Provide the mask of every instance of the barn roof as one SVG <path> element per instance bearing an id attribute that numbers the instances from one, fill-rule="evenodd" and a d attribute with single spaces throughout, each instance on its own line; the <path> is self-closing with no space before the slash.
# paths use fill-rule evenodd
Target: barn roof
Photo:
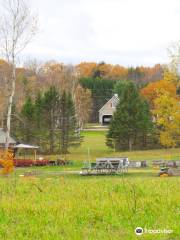
<path id="1" fill-rule="evenodd" d="M 99 112 L 103 110 L 106 105 L 107 104 L 112 101 L 115 100 L 119 101 L 118 94 L 114 94 L 111 99 L 108 100 L 99 111 Z"/>
<path id="2" fill-rule="evenodd" d="M 6 133 L 2 130 L 4 129 L 0 128 L 0 144 L 5 144 L 6 142 Z M 9 139 L 9 143 L 11 144 L 15 144 L 16 142 L 11 136 Z"/>

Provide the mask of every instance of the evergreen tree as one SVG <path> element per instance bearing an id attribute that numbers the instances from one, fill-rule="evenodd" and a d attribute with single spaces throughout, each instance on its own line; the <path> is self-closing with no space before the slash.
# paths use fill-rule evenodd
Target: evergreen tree
<path id="1" fill-rule="evenodd" d="M 136 142 L 140 140 L 138 136 L 146 135 L 150 130 L 152 126 L 152 123 L 148 105 L 140 96 L 136 86 L 132 82 L 124 83 L 123 89 L 119 98 L 120 100 L 115 113 L 114 114 L 107 136 L 107 145 L 114 148 L 118 150 L 123 149 L 127 149 L 127 147 L 131 151 Z"/>
<path id="2" fill-rule="evenodd" d="M 40 107 L 39 110 L 41 109 L 41 105 L 42 103 L 42 110 L 43 114 L 42 115 L 43 117 L 42 122 L 46 130 L 44 133 L 45 135 L 47 132 L 47 136 L 44 137 L 48 140 L 49 150 L 50 153 L 54 153 L 56 147 L 57 137 L 57 125 L 58 115 L 59 103 L 59 99 L 60 97 L 58 92 L 54 86 L 51 86 L 44 94 L 42 101 L 43 102 L 38 106 Z"/>
<path id="3" fill-rule="evenodd" d="M 126 85 L 130 82 L 127 80 L 120 80 L 122 81 L 117 81 L 115 85 L 114 86 L 114 93 L 117 94 L 118 94 L 118 98 L 120 99 L 121 98 L 125 88 L 126 88 Z"/>
<path id="4" fill-rule="evenodd" d="M 95 78 L 83 78 L 80 80 L 80 84 L 81 84 L 83 88 L 88 89 L 91 91 L 92 102 L 92 106 L 91 121 L 94 122 L 98 122 L 99 116 L 99 111 L 102 106 L 113 96 L 113 90 L 115 81 L 110 80 L 106 79 L 102 79 L 102 78 L 97 77 Z"/>
<path id="5" fill-rule="evenodd" d="M 71 94 L 64 92 L 61 97 L 55 87 L 51 86 L 43 95 L 40 91 L 37 95 L 34 102 L 32 100 L 30 97 L 27 98 L 22 108 L 21 115 L 21 119 L 23 122 L 24 127 L 20 126 L 19 129 L 20 134 L 19 140 L 29 143 L 37 144 L 42 147 L 43 152 L 54 153 L 58 151 L 62 153 L 68 153 L 70 147 L 75 146 L 80 144 L 80 135 L 78 131 L 74 103 Z"/>
<path id="6" fill-rule="evenodd" d="M 59 124 L 60 132 L 60 152 L 64 154 L 68 153 L 70 147 L 72 146 L 76 146 L 80 144 L 80 137 L 77 130 L 77 123 L 75 113 L 75 109 L 71 94 L 67 93 L 64 91 L 61 97 L 60 104 Z"/>
<path id="7" fill-rule="evenodd" d="M 39 91 L 36 97 L 35 102 L 35 115 L 36 123 L 38 128 L 41 128 L 42 124 L 42 120 L 43 116 L 42 117 L 43 111 L 43 105 L 44 107 L 43 102 L 43 97 L 40 91 Z"/>
<path id="8" fill-rule="evenodd" d="M 39 91 L 36 97 L 35 102 L 35 131 L 36 139 L 36 143 L 38 146 L 42 146 L 43 143 L 45 139 L 45 135 L 44 133 L 46 132 L 45 125 L 43 119 L 44 121 L 44 117 L 43 106 L 44 106 L 43 101 L 43 97 L 40 91 Z"/>
<path id="9" fill-rule="evenodd" d="M 24 126 L 20 126 L 22 127 L 21 136 L 20 138 L 27 143 L 32 143 L 34 139 L 34 125 L 35 113 L 35 109 L 34 104 L 31 97 L 27 97 L 25 102 L 22 108 L 21 115 L 21 116 L 23 120 Z"/>

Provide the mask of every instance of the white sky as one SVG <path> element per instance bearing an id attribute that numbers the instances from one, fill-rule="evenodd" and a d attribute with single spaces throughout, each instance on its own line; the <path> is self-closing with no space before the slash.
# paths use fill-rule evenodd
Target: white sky
<path id="1" fill-rule="evenodd" d="M 28 46 L 24 52 L 26 56 L 38 59 L 42 61 L 51 60 L 55 60 L 67 63 L 78 63 L 82 61 L 104 61 L 108 63 L 119 64 L 127 66 L 146 65 L 152 65 L 158 63 L 166 63 L 168 60 L 167 48 L 173 42 L 180 40 L 180 0 L 29 0 L 31 7 L 39 16 L 39 23 L 40 31 L 32 43 Z"/>

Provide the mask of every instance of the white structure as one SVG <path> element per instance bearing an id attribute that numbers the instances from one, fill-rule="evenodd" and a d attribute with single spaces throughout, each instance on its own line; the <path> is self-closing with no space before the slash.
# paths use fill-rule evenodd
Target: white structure
<path id="1" fill-rule="evenodd" d="M 117 105 L 119 101 L 118 95 L 116 94 L 114 94 L 114 95 L 99 111 L 99 123 L 103 125 L 105 124 L 109 124 L 112 118 L 113 114 L 116 110 Z"/>
<path id="2" fill-rule="evenodd" d="M 6 135 L 5 131 L 1 128 L 0 129 L 0 147 L 4 148 L 5 147 L 6 139 Z M 16 142 L 11 136 L 9 139 L 9 143 L 10 147 L 15 145 L 16 143 Z"/>

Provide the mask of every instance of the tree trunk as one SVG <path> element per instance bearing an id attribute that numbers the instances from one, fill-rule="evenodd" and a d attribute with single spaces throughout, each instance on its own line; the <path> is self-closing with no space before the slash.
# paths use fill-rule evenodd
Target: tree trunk
<path id="1" fill-rule="evenodd" d="M 1 122 L 1 127 L 3 130 L 4 126 L 4 115 L 2 111 L 1 115 L 1 119 L 2 117 Z"/>
<path id="2" fill-rule="evenodd" d="M 143 134 L 143 147 L 144 149 L 147 145 L 147 136 L 144 132 Z"/>
<path id="3" fill-rule="evenodd" d="M 129 151 L 132 151 L 132 140 L 130 136 L 129 141 Z"/>
<path id="4" fill-rule="evenodd" d="M 52 108 L 50 115 L 50 127 L 49 125 L 50 129 L 49 135 L 50 141 L 50 153 L 54 153 L 54 137 L 55 139 L 54 132 L 54 126 L 55 122 L 54 117 L 54 112 Z"/>
<path id="5" fill-rule="evenodd" d="M 6 136 L 5 149 L 7 150 L 9 147 L 10 132 L 11 128 L 11 116 L 12 110 L 13 100 L 15 92 L 15 88 L 16 74 L 16 69 L 14 61 L 13 60 L 12 71 L 12 85 L 11 92 L 9 97 L 8 108 L 7 114 L 6 129 Z"/>

